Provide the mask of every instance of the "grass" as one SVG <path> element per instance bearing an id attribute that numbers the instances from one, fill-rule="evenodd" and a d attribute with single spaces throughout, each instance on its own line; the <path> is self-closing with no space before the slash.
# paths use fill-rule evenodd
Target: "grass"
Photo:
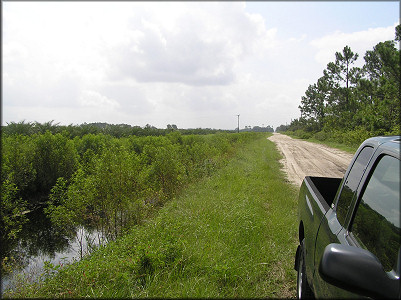
<path id="1" fill-rule="evenodd" d="M 126 235 L 98 250 L 79 262 L 60 268 L 58 274 L 49 277 L 38 286 L 21 285 L 17 291 L 12 291 L 3 296 L 20 297 L 125 297 L 160 297 L 167 298 L 198 297 L 225 298 L 230 297 L 253 298 L 258 297 L 295 298 L 296 274 L 292 267 L 297 241 L 297 188 L 287 183 L 279 165 L 280 156 L 273 143 L 263 137 L 244 146 L 227 165 L 209 177 L 191 186 L 163 207 L 156 216 L 150 219 L 144 224 L 134 228 Z"/>
<path id="2" fill-rule="evenodd" d="M 299 139 L 304 140 L 318 144 L 324 145 L 329 147 L 334 148 L 353 154 L 356 152 L 360 144 L 351 146 L 346 144 L 327 140 L 319 140 L 313 137 L 306 138 L 302 138 L 295 135 L 294 134 L 285 132 L 281 132 L 281 134 L 284 134 L 296 139 Z"/>
<path id="3" fill-rule="evenodd" d="M 347 152 L 351 154 L 354 154 L 357 150 L 359 146 L 359 145 L 350 146 L 345 144 L 331 141 L 322 141 L 312 137 L 306 140 L 315 143 L 325 145 L 329 147 L 334 148 Z"/>

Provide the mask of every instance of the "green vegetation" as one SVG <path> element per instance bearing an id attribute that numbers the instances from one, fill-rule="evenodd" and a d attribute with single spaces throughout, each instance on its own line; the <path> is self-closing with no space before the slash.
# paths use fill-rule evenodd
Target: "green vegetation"
<path id="1" fill-rule="evenodd" d="M 289 126 L 280 125 L 275 131 L 289 131 L 293 135 L 307 139 L 312 137 L 320 141 L 330 141 L 337 142 L 351 146 L 356 146 L 369 137 L 383 135 L 400 135 L 400 104 L 401 98 L 400 93 L 401 71 L 400 51 L 396 45 L 400 40 L 401 25 L 397 25 L 395 40 L 381 42 L 372 49 L 366 52 L 364 57 L 365 63 L 362 68 L 354 67 L 354 63 L 358 59 L 359 55 L 353 52 L 350 47 L 345 46 L 342 51 L 335 53 L 336 58 L 335 62 L 329 62 L 321 78 L 309 86 L 301 100 L 299 108 L 301 112 L 301 117 L 292 121 Z"/>
<path id="2" fill-rule="evenodd" d="M 195 180 L 173 196 L 152 218 L 147 218 L 143 223 L 130 227 L 126 232 L 80 261 L 67 266 L 48 266 L 48 275 L 57 268 L 57 273 L 33 285 L 21 284 L 17 290 L 11 291 L 5 296 L 16 297 L 206 297 L 294 297 L 296 284 L 293 269 L 293 257 L 296 246 L 296 188 L 285 181 L 278 162 L 280 156 L 272 142 L 266 140 L 266 134 L 239 133 L 231 136 L 237 139 L 251 135 L 258 138 L 248 139 L 233 151 L 230 159 L 212 173 L 213 161 L 193 156 L 195 160 L 187 159 L 196 165 L 196 157 L 203 167 L 195 172 L 207 173 L 201 180 Z M 183 136 L 175 135 L 162 140 L 168 151 L 164 152 L 157 147 L 149 149 L 142 143 L 126 143 L 144 152 L 144 160 L 163 154 L 163 157 L 177 145 L 172 140 L 181 140 Z M 164 168 L 170 166 L 176 153 L 172 152 L 163 164 L 149 165 L 141 176 L 155 178 L 160 177 Z M 223 135 L 207 136 L 209 144 L 197 143 L 199 148 L 205 147 L 211 151 L 211 145 L 224 145 L 229 149 L 230 145 Z M 76 189 L 65 191 L 66 180 L 59 180 L 52 192 L 52 199 L 64 199 L 59 195 L 74 193 Z M 186 160 L 181 160 L 172 170 L 175 186 L 185 181 L 177 175 L 185 176 L 181 164 Z M 160 181 L 150 189 L 160 189 L 168 194 L 171 188 Z M 136 153 L 133 157 L 123 159 L 135 164 L 138 158 Z M 113 151 L 105 151 L 105 157 L 111 159 Z M 184 147 L 189 154 L 196 149 Z M 123 195 L 118 205 L 125 205 Z M 90 180 L 96 187 L 96 178 Z M 150 199 L 145 191 L 142 197 Z M 194 141 L 200 138 L 195 136 L 190 138 Z M 190 143 L 182 139 L 182 145 Z M 117 170 L 125 168 L 123 163 Z M 139 179 L 138 185 L 144 183 Z M 90 184 L 80 181 L 82 185 Z"/>
<path id="3" fill-rule="evenodd" d="M 181 189 L 190 183 L 210 174 L 216 169 L 222 167 L 238 146 L 256 138 L 257 133 L 240 133 L 231 134 L 222 132 L 206 135 L 181 135 L 180 131 L 172 130 L 164 136 L 132 136 L 118 138 L 112 135 L 102 133 L 71 137 L 65 130 L 60 133 L 52 133 L 48 130 L 43 133 L 37 132 L 26 135 L 16 131 L 5 130 L 2 135 L 2 157 L 1 182 L 2 186 L 1 209 L 1 255 L 2 271 L 7 270 L 6 261 L 10 262 L 12 248 L 17 244 L 22 227 L 27 221 L 27 213 L 42 207 L 62 235 L 70 236 L 78 226 L 89 226 L 101 232 L 106 241 L 114 239 L 132 226 L 140 223 L 154 210 L 176 195 Z M 47 123 L 41 127 L 36 123 L 35 128 L 50 127 Z M 19 127 L 30 127 L 22 122 Z"/>
<path id="4" fill-rule="evenodd" d="M 249 126 L 245 126 L 245 128 L 240 130 L 240 132 L 274 132 L 274 128 L 268 125 L 266 127 L 254 126 L 253 127 Z"/>
<path id="5" fill-rule="evenodd" d="M 112 136 L 117 138 L 135 135 L 136 136 L 164 136 L 174 131 L 178 131 L 184 135 L 193 135 L 191 134 L 201 135 L 225 132 L 225 133 L 236 132 L 231 130 L 205 129 L 198 128 L 194 129 L 178 129 L 176 125 L 167 124 L 167 129 L 160 129 L 148 124 L 142 128 L 139 126 L 133 126 L 126 124 L 91 123 L 86 123 L 79 125 L 75 125 L 71 124 L 66 126 L 65 125 L 53 124 L 54 121 L 44 122 L 46 123 L 20 121 L 7 123 L 7 126 L 2 126 L 2 130 L 3 134 L 8 135 L 18 134 L 23 135 L 30 135 L 44 133 L 48 131 L 54 134 L 60 133 L 70 138 L 79 137 L 89 134 L 103 134 Z"/>

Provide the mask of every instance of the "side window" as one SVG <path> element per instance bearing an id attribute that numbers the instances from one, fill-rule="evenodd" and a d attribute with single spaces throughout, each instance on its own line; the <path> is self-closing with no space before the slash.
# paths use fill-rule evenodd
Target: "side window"
<path id="1" fill-rule="evenodd" d="M 395 266 L 401 243 L 400 242 L 401 235 L 400 226 L 400 161 L 393 157 L 387 155 L 382 157 L 376 166 L 367 184 L 363 193 L 357 210 L 351 230 L 353 236 L 363 249 L 364 248 L 376 255 L 386 271 L 391 271 Z"/>
<path id="2" fill-rule="evenodd" d="M 345 220 L 352 200 L 361 178 L 366 167 L 373 152 L 373 147 L 368 146 L 362 149 L 359 154 L 352 167 L 346 179 L 338 201 L 337 206 L 337 218 L 341 225 L 345 226 Z"/>

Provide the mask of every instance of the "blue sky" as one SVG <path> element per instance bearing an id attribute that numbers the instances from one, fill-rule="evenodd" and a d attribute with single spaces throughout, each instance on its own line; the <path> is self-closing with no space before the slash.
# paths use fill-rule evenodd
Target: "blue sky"
<path id="1" fill-rule="evenodd" d="M 344 32 L 350 32 L 361 31 L 370 28 L 379 27 L 397 20 L 399 15 L 399 1 L 368 1 L 364 2 L 358 1 L 334 1 L 330 2 L 326 1 L 310 1 L 312 2 L 301 1 L 297 2 L 293 1 L 269 2 L 256 1 L 252 2 L 246 2 L 246 10 L 252 13 L 257 13 L 262 15 L 266 21 L 266 25 L 269 26 L 282 28 L 282 35 L 289 37 L 307 33 L 310 37 L 315 38 L 337 30 Z"/>
<path id="2" fill-rule="evenodd" d="M 394 28 L 399 22 L 399 2 L 283 2 L 110 2 L 3 2 L 2 20 L 3 58 L 2 123 L 25 121 L 45 122 L 50 120 L 68 125 L 94 122 L 123 123 L 142 126 L 150 124 L 159 128 L 166 128 L 167 124 L 175 124 L 180 128 L 209 128 L 234 129 L 237 125 L 236 114 L 240 114 L 240 127 L 269 125 L 275 128 L 300 116 L 298 106 L 309 84 L 315 84 L 329 61 L 334 61 L 335 53 L 347 45 L 361 56 L 356 64 L 363 65 L 363 54 L 379 42 L 394 39 Z"/>

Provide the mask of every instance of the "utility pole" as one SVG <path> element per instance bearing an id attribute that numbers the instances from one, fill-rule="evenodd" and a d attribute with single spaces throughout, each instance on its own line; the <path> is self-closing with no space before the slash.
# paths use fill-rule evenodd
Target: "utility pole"
<path id="1" fill-rule="evenodd" d="M 238 134 L 239 132 L 239 119 L 240 115 L 239 114 L 237 115 L 238 119 Z"/>

